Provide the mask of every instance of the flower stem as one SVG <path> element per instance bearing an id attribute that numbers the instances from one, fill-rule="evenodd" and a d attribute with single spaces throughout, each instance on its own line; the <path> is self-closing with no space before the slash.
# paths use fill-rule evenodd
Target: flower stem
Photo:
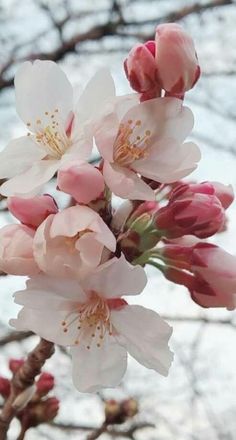
<path id="1" fill-rule="evenodd" d="M 48 358 L 52 356 L 54 352 L 54 343 L 41 339 L 37 346 L 29 353 L 24 363 L 17 371 L 13 377 L 11 384 L 11 390 L 10 394 L 3 407 L 2 411 L 0 415 L 0 440 L 5 440 L 7 437 L 7 433 L 11 422 L 17 413 L 18 408 L 14 407 L 14 403 L 16 399 L 21 393 L 34 384 L 35 377 L 40 373 L 42 367 Z"/>

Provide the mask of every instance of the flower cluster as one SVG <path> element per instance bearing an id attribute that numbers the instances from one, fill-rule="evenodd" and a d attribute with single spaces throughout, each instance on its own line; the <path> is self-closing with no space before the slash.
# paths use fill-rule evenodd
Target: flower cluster
<path id="1" fill-rule="evenodd" d="M 186 183 L 181 180 L 195 169 L 200 158 L 199 148 L 193 142 L 185 141 L 193 126 L 193 114 L 183 103 L 185 93 L 194 86 L 200 74 L 200 70 L 192 38 L 177 24 L 158 25 L 155 41 L 133 47 L 125 62 L 125 71 L 134 93 L 117 97 L 113 80 L 108 70 L 102 69 L 92 78 L 81 95 L 77 96 L 66 76 L 56 64 L 50 61 L 25 62 L 15 75 L 16 108 L 28 131 L 26 135 L 10 142 L 0 156 L 0 178 L 5 180 L 0 190 L 7 199 L 9 211 L 19 221 L 0 229 L 0 269 L 8 274 L 28 276 L 25 289 L 14 294 L 15 302 L 22 306 L 19 315 L 10 322 L 17 330 L 30 330 L 47 340 L 70 348 L 73 366 L 73 382 L 80 391 L 95 392 L 101 388 L 117 386 L 127 369 L 127 352 L 146 367 L 167 376 L 173 355 L 167 345 L 173 329 L 155 312 L 139 305 L 128 305 L 128 296 L 142 293 L 147 281 L 144 265 L 151 264 L 158 268 L 169 280 L 187 287 L 193 300 L 204 307 L 235 307 L 236 283 L 236 259 L 217 247 L 202 240 L 226 228 L 226 210 L 233 200 L 232 188 L 216 182 Z M 57 187 L 56 200 L 43 189 L 50 180 Z M 95 165 L 91 165 L 92 151 L 95 144 L 102 159 Z M 65 209 L 60 206 L 60 192 L 69 195 L 71 200 Z M 118 197 L 125 200 L 115 210 Z"/>

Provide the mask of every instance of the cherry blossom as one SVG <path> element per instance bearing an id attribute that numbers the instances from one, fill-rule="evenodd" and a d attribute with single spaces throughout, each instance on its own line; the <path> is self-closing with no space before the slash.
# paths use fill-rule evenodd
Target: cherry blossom
<path id="1" fill-rule="evenodd" d="M 160 182 L 173 182 L 189 174 L 195 169 L 200 158 L 199 148 L 192 142 L 182 143 L 193 127 L 193 114 L 187 107 L 182 106 L 182 101 L 175 98 L 157 98 L 133 106 L 126 112 L 121 112 L 122 104 L 126 105 L 125 99 L 120 103 L 119 110 L 114 107 L 113 112 L 107 113 L 100 121 L 95 132 L 96 143 L 104 160 L 103 173 L 106 184 L 114 194 L 126 199 L 154 200 L 155 196 L 153 191 L 140 176 Z"/>
<path id="2" fill-rule="evenodd" d="M 87 160 L 92 150 L 92 137 L 91 124 L 93 119 L 105 102 L 115 94 L 113 81 L 108 71 L 104 69 L 98 72 L 88 84 L 84 91 L 77 101 L 72 86 L 64 73 L 57 64 L 51 61 L 43 61 L 37 60 L 33 62 L 24 62 L 17 72 L 15 78 L 16 109 L 20 117 L 25 124 L 28 131 L 27 135 L 11 141 L 0 155 L 0 178 L 10 179 L 1 186 L 1 193 L 6 196 L 17 195 L 34 194 L 38 192 L 44 183 L 50 180 L 61 165 L 74 158 L 81 160 Z"/>
<path id="3" fill-rule="evenodd" d="M 61 277 L 66 276 L 82 276 L 88 271 L 90 271 L 100 264 L 104 248 L 114 253 L 116 246 L 116 242 L 115 237 L 99 215 L 89 207 L 76 205 L 68 208 L 54 215 L 50 215 L 39 227 L 36 232 L 34 239 L 34 257 L 39 267 L 45 272 L 49 274 Z"/>
<path id="4" fill-rule="evenodd" d="M 172 330 L 155 312 L 138 305 L 129 305 L 121 296 L 139 294 L 145 286 L 147 280 L 145 272 L 141 266 L 131 266 L 122 255 L 119 259 L 113 258 L 93 271 L 89 276 L 80 281 L 71 279 L 60 279 L 43 275 L 39 275 L 30 279 L 27 283 L 26 290 L 15 293 L 15 301 L 23 307 L 16 320 L 11 320 L 11 324 L 18 330 L 31 330 L 46 339 L 61 345 L 72 346 L 73 374 L 73 380 L 76 387 L 82 392 L 94 392 L 104 387 L 114 387 L 120 382 L 127 368 L 127 351 L 137 360 L 146 367 L 157 371 L 163 375 L 167 375 L 172 359 L 172 354 L 167 346 Z"/>
<path id="5" fill-rule="evenodd" d="M 8 274 L 17 275 L 33 275 L 39 272 L 40 270 L 36 263 L 34 259 L 33 252 L 33 239 L 35 232 L 33 229 L 23 225 L 13 225 L 7 225 L 0 229 L 0 270 Z"/>

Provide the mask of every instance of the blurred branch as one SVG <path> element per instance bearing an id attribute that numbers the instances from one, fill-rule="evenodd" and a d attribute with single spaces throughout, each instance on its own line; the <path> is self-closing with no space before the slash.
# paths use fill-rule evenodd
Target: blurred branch
<path id="1" fill-rule="evenodd" d="M 0 347 L 12 342 L 19 342 L 23 340 L 32 336 L 36 336 L 32 332 L 28 331 L 22 332 L 14 331 L 5 336 L 0 339 Z"/>
<path id="2" fill-rule="evenodd" d="M 123 437 L 127 438 L 134 439 L 134 434 L 139 430 L 147 428 L 155 428 L 155 424 L 145 422 L 132 424 L 131 427 L 125 430 L 111 428 L 110 426 L 105 423 L 102 424 L 101 427 L 97 428 L 86 425 L 80 425 L 66 424 L 54 422 L 50 424 L 51 427 L 60 429 L 66 431 L 80 431 L 78 430 L 87 431 L 93 431 L 88 435 L 87 440 L 95 440 L 100 437 L 101 434 L 106 433 L 113 437 Z"/>
<path id="3" fill-rule="evenodd" d="M 45 39 L 45 34 L 53 30 L 57 31 L 59 38 L 59 43 L 57 47 L 51 51 L 30 52 L 26 55 L 22 56 L 17 56 L 17 51 L 28 45 L 32 40 L 25 43 L 25 45 L 21 43 L 12 48 L 10 57 L 1 68 L 0 73 L 0 91 L 13 85 L 12 67 L 20 62 L 37 59 L 58 61 L 64 58 L 68 54 L 76 51 L 79 44 L 91 41 L 98 41 L 108 37 L 113 37 L 122 38 L 127 37 L 143 40 L 153 38 L 154 29 L 152 35 L 146 35 L 144 31 L 140 31 L 140 26 L 149 24 L 154 26 L 161 23 L 166 22 L 180 21 L 191 14 L 199 14 L 204 12 L 204 11 L 234 4 L 234 0 L 212 0 L 206 3 L 195 2 L 197 3 L 173 11 L 160 17 L 159 16 L 144 20 L 126 20 L 123 11 L 123 4 L 117 0 L 112 1 L 110 9 L 104 10 L 82 11 L 78 13 L 72 12 L 65 1 L 65 13 L 63 18 L 57 19 L 54 12 L 49 3 L 40 0 L 39 6 L 47 15 L 53 26 L 46 31 L 41 32 L 34 40 L 36 43 L 42 35 Z M 107 19 L 105 23 L 92 26 L 86 31 L 82 33 L 76 33 L 71 37 L 65 40 L 64 33 L 64 29 L 68 22 L 77 19 L 79 25 L 79 20 L 89 15 L 96 18 L 98 14 L 106 12 L 108 12 Z M 132 28 L 137 26 L 139 28 L 138 32 L 133 32 Z"/>

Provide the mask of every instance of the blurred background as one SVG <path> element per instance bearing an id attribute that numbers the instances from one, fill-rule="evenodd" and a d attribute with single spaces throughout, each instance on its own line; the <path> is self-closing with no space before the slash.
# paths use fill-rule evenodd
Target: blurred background
<path id="1" fill-rule="evenodd" d="M 187 94 L 186 102 L 195 114 L 195 126 L 191 138 L 200 145 L 203 160 L 192 177 L 201 180 L 219 180 L 226 184 L 230 183 L 236 188 L 236 3 L 232 0 L 212 0 L 195 2 L 191 0 L 41 0 L 0 0 L 0 149 L 12 138 L 24 134 L 24 128 L 15 112 L 13 83 L 14 73 L 22 61 L 35 58 L 56 60 L 68 75 L 74 85 L 83 86 L 99 67 L 106 65 L 110 68 L 116 82 L 118 94 L 130 91 L 123 69 L 123 61 L 131 47 L 136 43 L 153 38 L 156 24 L 177 21 L 194 37 L 202 71 L 202 76 L 196 87 Z M 153 268 L 148 269 L 149 283 L 138 302 L 159 312 L 174 328 L 171 344 L 175 357 L 169 377 L 164 378 L 130 360 L 128 370 L 120 387 L 115 390 L 107 390 L 99 395 L 82 395 L 75 390 L 71 381 L 71 363 L 67 353 L 58 349 L 55 355 L 48 363 L 46 369 L 56 375 L 55 395 L 62 401 L 59 415 L 53 424 L 41 426 L 28 432 L 26 437 L 30 440 L 49 439 L 88 439 L 91 432 L 102 440 L 127 438 L 141 440 L 236 440 L 236 313 L 223 310 L 204 310 L 192 302 L 184 288 L 169 283 Z M 7 363 L 9 357 L 22 357 L 38 342 L 36 337 L 23 338 L 17 342 L 8 324 L 8 319 L 17 313 L 17 307 L 13 304 L 12 293 L 25 285 L 23 277 L 0 276 L 0 375 L 8 374 Z M 104 399 L 126 399 L 131 397 L 138 401 L 139 413 L 120 425 L 114 425 L 100 435 L 96 430 L 104 421 Z M 213 241 L 236 255 L 236 203 L 229 210 L 228 231 L 217 235 Z M 0 206 L 0 225 L 13 221 L 5 209 L 4 199 Z M 16 439 L 17 421 L 12 426 L 9 439 Z"/>

